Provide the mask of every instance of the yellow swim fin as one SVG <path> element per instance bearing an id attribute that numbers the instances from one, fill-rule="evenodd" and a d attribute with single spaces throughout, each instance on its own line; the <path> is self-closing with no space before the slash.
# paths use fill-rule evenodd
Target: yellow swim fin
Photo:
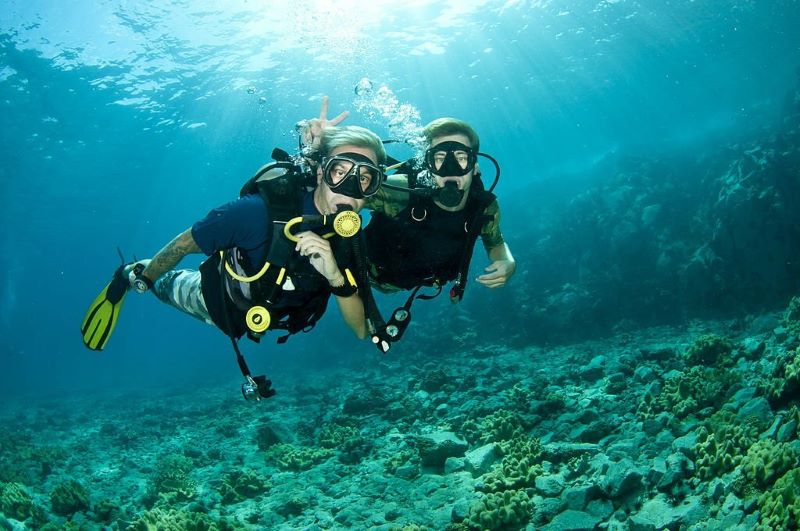
<path id="1" fill-rule="evenodd" d="M 98 351 L 103 350 L 113 331 L 130 284 L 124 273 L 125 265 L 123 264 L 115 272 L 110 282 L 99 294 L 91 304 L 81 325 L 81 330 L 83 341 L 87 348 Z"/>

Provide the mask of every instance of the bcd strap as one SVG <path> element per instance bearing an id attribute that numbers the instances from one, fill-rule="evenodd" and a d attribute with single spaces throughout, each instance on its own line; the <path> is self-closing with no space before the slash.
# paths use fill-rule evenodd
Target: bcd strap
<path id="1" fill-rule="evenodd" d="M 480 176 L 476 175 L 472 183 L 470 194 L 476 197 L 474 201 L 468 203 L 469 211 L 467 217 L 467 234 L 461 252 L 460 265 L 458 273 L 449 294 L 453 302 L 461 301 L 465 292 L 470 266 L 475 244 L 485 221 L 491 220 L 491 217 L 484 214 L 485 209 L 495 200 L 495 194 L 486 191 Z"/>
<path id="2" fill-rule="evenodd" d="M 252 376 L 249 368 L 244 357 L 239 349 L 237 341 L 233 334 L 229 333 L 228 335 L 237 358 L 237 363 L 245 380 L 241 387 L 243 397 L 247 400 L 254 400 L 259 401 L 275 395 L 276 391 L 270 387 L 273 382 L 264 375 Z M 223 313 L 227 329 L 232 331 L 229 314 L 227 308 L 227 299 L 224 287 L 220 290 L 221 296 Z M 219 262 L 219 274 L 224 276 L 224 257 Z"/>
<path id="3" fill-rule="evenodd" d="M 391 341 L 383 334 L 386 324 L 375 301 L 368 275 L 368 265 L 365 250 L 364 230 L 362 230 L 352 238 L 342 239 L 342 243 L 348 243 L 355 271 L 355 278 L 363 304 L 368 328 L 372 336 L 372 341 L 381 352 L 385 353 L 389 350 Z M 353 282 L 349 276 L 348 280 Z"/>

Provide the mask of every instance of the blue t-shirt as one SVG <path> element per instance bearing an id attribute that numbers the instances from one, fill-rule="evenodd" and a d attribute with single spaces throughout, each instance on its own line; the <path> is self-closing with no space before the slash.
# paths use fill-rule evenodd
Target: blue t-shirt
<path id="1" fill-rule="evenodd" d="M 242 251 L 254 267 L 261 267 L 264 263 L 272 235 L 271 221 L 266 205 L 260 195 L 254 194 L 242 197 L 222 205 L 209 212 L 206 217 L 196 222 L 192 227 L 193 239 L 204 253 L 209 256 L 221 250 L 237 247 Z M 303 199 L 303 215 L 318 215 L 319 213 L 314 203 L 312 192 L 305 192 Z"/>

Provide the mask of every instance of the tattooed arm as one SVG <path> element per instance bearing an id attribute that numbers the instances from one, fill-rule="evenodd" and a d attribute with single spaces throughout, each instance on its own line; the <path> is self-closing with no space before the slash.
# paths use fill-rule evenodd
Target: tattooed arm
<path id="1" fill-rule="evenodd" d="M 189 254 L 202 252 L 193 238 L 191 228 L 189 228 L 177 236 L 165 246 L 155 255 L 142 274 L 152 281 L 156 280 L 162 275 L 176 266 L 185 256 Z"/>

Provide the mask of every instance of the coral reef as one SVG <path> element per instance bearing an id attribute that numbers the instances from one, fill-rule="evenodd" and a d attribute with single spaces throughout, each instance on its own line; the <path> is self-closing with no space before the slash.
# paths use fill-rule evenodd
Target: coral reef
<path id="1" fill-rule="evenodd" d="M 484 495 L 470 507 L 465 523 L 470 530 L 497 530 L 506 529 L 511 530 L 520 528 L 529 520 L 532 507 L 528 494 L 523 490 L 508 490 L 501 493 L 489 493 Z"/>
<path id="2" fill-rule="evenodd" d="M 141 514 L 135 518 L 127 528 L 128 531 L 234 531 L 247 529 L 246 527 L 232 523 L 223 518 L 216 519 L 206 514 L 198 512 L 192 512 L 180 509 L 171 508 L 167 509 L 155 508 Z"/>
<path id="3" fill-rule="evenodd" d="M 265 456 L 268 461 L 274 463 L 282 469 L 293 471 L 302 471 L 307 470 L 317 465 L 331 457 L 336 453 L 333 450 L 324 448 L 300 447 L 290 444 L 280 443 L 272 446 L 267 450 Z"/>
<path id="4" fill-rule="evenodd" d="M 702 336 L 695 341 L 688 350 L 686 354 L 686 362 L 691 366 L 699 365 L 708 366 L 714 366 L 729 365 L 732 363 L 730 357 L 733 347 L 732 343 L 728 339 L 720 337 L 715 334 L 708 334 Z"/>
<path id="5" fill-rule="evenodd" d="M 8 414 L 0 425 L 18 424 L 22 435 L 10 441 L 0 440 L 0 451 L 23 449 L 22 456 L 38 455 L 30 441 L 65 441 L 62 452 L 80 448 L 80 459 L 68 459 L 47 474 L 31 474 L 32 484 L 0 482 L 0 525 L 49 530 L 107 528 L 148 529 L 423 529 L 469 530 L 538 528 L 549 529 L 754 529 L 762 513 L 762 526 L 794 525 L 792 498 L 800 448 L 796 441 L 800 414 L 796 406 L 774 411 L 756 383 L 790 375 L 797 348 L 771 317 L 756 333 L 728 322 L 697 324 L 687 331 L 664 327 L 637 332 L 638 347 L 620 344 L 617 338 L 549 348 L 499 351 L 492 358 L 443 354 L 439 362 L 451 383 L 467 381 L 465 374 L 474 374 L 477 384 L 430 392 L 417 388 L 428 356 L 422 350 L 360 379 L 352 378 L 363 366 L 344 369 L 345 378 L 318 377 L 319 383 L 260 418 L 243 405 L 208 396 L 206 409 L 179 400 L 123 404 L 79 415 L 51 428 L 61 415 L 38 412 L 22 419 Z M 698 330 L 712 330 L 746 352 L 759 347 L 759 356 L 741 355 L 733 366 L 723 366 L 719 357 L 697 355 L 700 364 L 686 369 L 675 344 L 714 345 L 715 339 L 696 340 Z M 388 389 L 409 389 L 402 407 L 360 416 L 341 413 L 347 397 L 371 395 L 366 389 L 382 379 Z M 121 425 L 119 408 L 126 408 L 125 418 L 135 432 L 182 421 L 185 427 L 124 446 L 109 445 L 107 436 L 91 437 L 110 425 Z M 614 395 L 607 386 L 610 380 L 625 382 L 625 391 Z M 91 489 L 92 498 L 72 482 L 73 476 Z M 28 461 L 17 468 L 29 472 L 35 469 Z M 323 397 L 317 387 L 339 391 Z M 23 434 L 41 430 L 35 439 Z"/>
<path id="6" fill-rule="evenodd" d="M 347 464 L 356 464 L 369 454 L 372 448 L 372 443 L 365 437 L 361 436 L 358 429 L 353 426 L 336 423 L 329 423 L 322 427 L 317 438 L 319 446 L 326 449 L 334 449 L 338 451 L 338 457 L 341 462 Z"/>
<path id="7" fill-rule="evenodd" d="M 151 504 L 159 500 L 165 503 L 171 503 L 190 500 L 196 495 L 196 483 L 189 477 L 189 473 L 193 468 L 194 464 L 192 459 L 181 454 L 169 453 L 158 458 L 154 472 L 149 479 L 145 496 L 145 500 Z"/>
<path id="8" fill-rule="evenodd" d="M 0 511 L 8 517 L 23 521 L 32 516 L 33 505 L 33 501 L 27 490 L 22 484 L 16 483 L 0 483 Z"/>
<path id="9" fill-rule="evenodd" d="M 51 506 L 54 513 L 58 515 L 66 516 L 70 516 L 79 511 L 87 511 L 90 507 L 89 496 L 88 492 L 83 485 L 73 479 L 57 484 L 51 492 L 50 496 Z"/>
<path id="10" fill-rule="evenodd" d="M 483 483 L 477 486 L 478 490 L 489 492 L 497 492 L 532 487 L 535 483 L 536 477 L 542 474 L 543 468 L 537 463 L 541 458 L 541 445 L 537 439 L 526 436 L 517 436 L 510 440 L 502 442 L 499 446 L 503 456 L 501 463 L 482 477 Z"/>
<path id="11" fill-rule="evenodd" d="M 797 337 L 800 337 L 800 296 L 794 296 L 790 301 L 782 319 L 783 325 L 787 330 L 790 333 Z"/>
<path id="12" fill-rule="evenodd" d="M 523 433 L 523 422 L 521 417 L 516 413 L 506 410 L 498 410 L 489 415 L 477 420 L 473 419 L 467 420 L 462 426 L 461 430 L 466 440 L 473 444 L 483 444 L 508 440 Z"/>
<path id="13" fill-rule="evenodd" d="M 797 529 L 800 524 L 800 468 L 790 471 L 777 480 L 772 488 L 760 496 L 758 501 L 760 512 L 760 518 L 758 526 L 758 531 L 771 531 L 781 529 Z"/>
<path id="14" fill-rule="evenodd" d="M 763 386 L 766 397 L 774 407 L 779 407 L 787 404 L 792 401 L 797 401 L 800 396 L 800 347 L 795 350 L 788 352 L 777 360 L 776 367 L 771 378 L 769 378 Z"/>
<path id="15" fill-rule="evenodd" d="M 741 464 L 749 448 L 755 441 L 757 430 L 754 425 L 743 425 L 730 411 L 720 411 L 712 416 L 710 420 L 697 431 L 697 443 L 694 448 L 696 470 L 697 476 L 704 480 L 720 476 L 724 473 L 733 469 Z"/>
<path id="16" fill-rule="evenodd" d="M 746 480 L 760 490 L 771 487 L 776 480 L 790 470 L 798 466 L 798 458 L 800 454 L 794 447 L 786 443 L 779 443 L 769 439 L 765 439 L 756 442 L 750 447 L 741 463 L 741 467 Z"/>
<path id="17" fill-rule="evenodd" d="M 663 412 L 668 412 L 680 419 L 697 414 L 702 410 L 710 407 L 716 409 L 721 405 L 729 388 L 740 378 L 726 369 L 714 369 L 702 367 L 692 367 L 665 380 L 663 387 L 656 395 L 645 394 L 639 408 L 639 413 L 646 418 L 652 418 Z"/>
<path id="18" fill-rule="evenodd" d="M 254 498 L 269 491 L 272 485 L 256 472 L 252 470 L 235 470 L 225 475 L 219 490 L 223 504 L 234 504 L 239 503 L 245 500 Z"/>

